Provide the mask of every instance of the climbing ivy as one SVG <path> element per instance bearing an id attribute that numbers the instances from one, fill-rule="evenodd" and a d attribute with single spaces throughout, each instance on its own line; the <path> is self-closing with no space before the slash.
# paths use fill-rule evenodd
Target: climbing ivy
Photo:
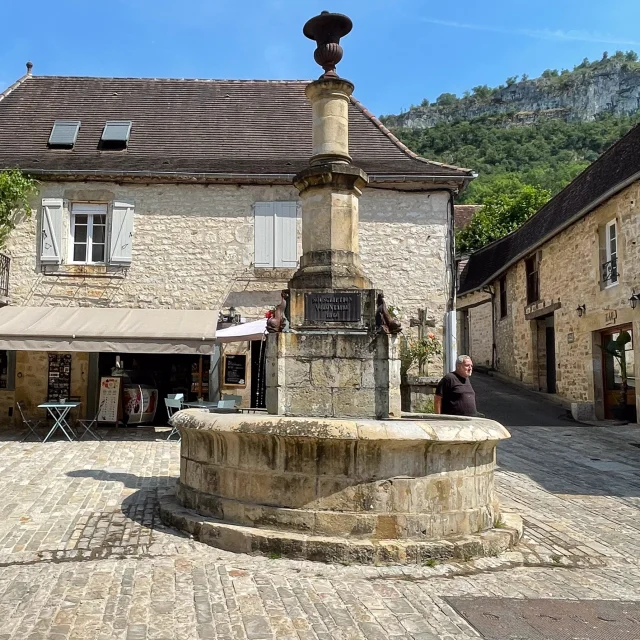
<path id="1" fill-rule="evenodd" d="M 33 178 L 16 169 L 0 171 L 0 248 L 4 247 L 9 235 L 16 225 L 17 221 L 21 215 L 30 216 L 32 211 L 29 202 L 29 197 L 36 191 L 37 183 Z"/>

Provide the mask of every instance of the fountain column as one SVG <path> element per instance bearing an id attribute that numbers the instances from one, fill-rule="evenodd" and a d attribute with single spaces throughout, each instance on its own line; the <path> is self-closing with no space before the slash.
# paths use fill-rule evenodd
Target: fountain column
<path id="1" fill-rule="evenodd" d="M 311 156 L 308 167 L 293 178 L 302 203 L 302 253 L 299 268 L 289 283 L 287 313 L 290 330 L 270 335 L 267 350 L 267 408 L 270 413 L 295 416 L 351 417 L 386 418 L 400 416 L 400 377 L 397 340 L 398 324 L 384 323 L 384 313 L 377 314 L 379 294 L 362 270 L 358 246 L 359 198 L 368 181 L 367 173 L 352 163 L 349 151 L 349 110 L 354 84 L 338 76 L 335 67 L 343 55 L 339 40 L 351 30 L 351 21 L 346 16 L 324 12 L 306 23 L 303 33 L 318 43 L 314 58 L 325 69 L 321 77 L 307 86 L 305 92 L 311 104 L 313 120 Z"/>
<path id="2" fill-rule="evenodd" d="M 175 493 L 160 498 L 161 519 L 218 548 L 246 553 L 278 553 L 289 557 L 332 562 L 385 563 L 420 563 L 428 560 L 498 554 L 517 542 L 521 534 L 521 519 L 501 513 L 494 487 L 496 444 L 510 435 L 500 424 L 487 419 L 434 415 L 400 416 L 398 344 L 399 323 L 389 316 L 381 296 L 361 270 L 358 247 L 358 199 L 368 176 L 350 161 L 348 139 L 348 114 L 352 84 L 336 76 L 335 65 L 342 55 L 338 40 L 352 28 L 347 17 L 324 13 L 306 23 L 304 33 L 318 42 L 315 56 L 325 74 L 306 88 L 313 112 L 313 149 L 309 166 L 295 177 L 303 208 L 303 256 L 275 317 L 269 320 L 267 368 L 269 414 L 207 413 L 197 410 L 181 410 L 170 419 L 182 434 L 180 476 Z"/>

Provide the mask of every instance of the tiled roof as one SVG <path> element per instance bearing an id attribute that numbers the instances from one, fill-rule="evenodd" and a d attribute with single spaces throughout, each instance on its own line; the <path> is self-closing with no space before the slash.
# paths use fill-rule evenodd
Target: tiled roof
<path id="1" fill-rule="evenodd" d="M 311 153 L 311 107 L 304 93 L 305 81 L 180 80 L 163 79 L 27 76 L 0 100 L 0 168 L 15 167 L 37 171 L 117 173 L 252 174 L 294 174 L 306 167 Z M 399 142 L 357 100 L 352 100 L 350 111 L 350 148 L 354 163 L 372 175 L 453 177 L 459 180 L 471 177 L 471 171 L 421 159 Z M 130 120 L 134 123 L 126 151 L 98 150 L 98 143 L 106 120 Z M 46 145 L 55 119 L 80 120 L 82 124 L 74 149 L 51 149 Z"/>
<path id="2" fill-rule="evenodd" d="M 612 146 L 517 230 L 472 254 L 462 275 L 458 294 L 462 295 L 478 289 L 494 280 L 506 269 L 568 226 L 585 216 L 602 201 L 610 197 L 633 181 L 640 179 L 640 125 L 636 125 L 629 133 Z"/>
<path id="3" fill-rule="evenodd" d="M 457 203 L 454 207 L 454 226 L 456 231 L 461 230 L 469 224 L 474 214 L 480 209 L 482 205 L 473 204 L 459 205 Z"/>

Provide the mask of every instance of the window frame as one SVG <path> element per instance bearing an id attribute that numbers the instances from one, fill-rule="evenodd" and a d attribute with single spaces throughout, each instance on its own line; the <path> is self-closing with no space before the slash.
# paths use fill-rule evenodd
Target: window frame
<path id="1" fill-rule="evenodd" d="M 606 223 L 605 228 L 605 264 L 611 262 L 615 259 L 616 264 L 615 267 L 615 281 L 613 277 L 614 272 L 612 268 L 612 278 L 608 280 L 604 280 L 604 287 L 605 289 L 613 287 L 619 283 L 618 254 L 618 236 L 617 219 L 615 218 Z M 615 252 L 611 252 L 611 244 L 610 229 L 615 229 Z"/>
<path id="2" fill-rule="evenodd" d="M 539 264 L 537 254 L 525 259 L 525 268 L 526 288 L 527 304 L 532 304 L 540 300 Z M 535 276 L 535 287 L 533 286 L 531 281 L 533 276 Z M 530 272 L 529 268 L 530 264 L 534 267 Z"/>
<path id="3" fill-rule="evenodd" d="M 506 274 L 500 278 L 499 283 L 499 295 L 500 315 L 500 319 L 507 317 L 508 313 L 507 303 L 507 299 Z"/>
<path id="4" fill-rule="evenodd" d="M 78 265 L 106 265 L 109 261 L 108 221 L 109 207 L 107 203 L 87 203 L 77 202 L 71 203 L 70 210 L 69 243 L 69 249 L 68 254 L 69 264 Z M 94 216 L 103 214 L 104 218 L 104 237 L 102 242 L 94 244 L 104 246 L 104 256 L 102 261 L 93 261 L 93 252 Z M 85 243 L 75 243 L 76 217 L 79 215 L 87 215 L 87 234 Z M 86 248 L 85 260 L 74 260 L 76 244 L 85 244 Z"/>

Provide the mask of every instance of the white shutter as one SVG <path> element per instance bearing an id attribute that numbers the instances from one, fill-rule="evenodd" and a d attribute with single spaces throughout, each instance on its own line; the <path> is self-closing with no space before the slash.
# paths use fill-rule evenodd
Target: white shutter
<path id="1" fill-rule="evenodd" d="M 134 204 L 119 202 L 114 202 L 112 206 L 110 243 L 110 262 L 114 264 L 131 264 L 132 258 L 133 224 Z"/>
<path id="2" fill-rule="evenodd" d="M 274 259 L 274 202 L 257 202 L 254 206 L 254 267 L 271 267 L 275 266 Z"/>
<path id="3" fill-rule="evenodd" d="M 297 202 L 275 202 L 275 266 L 279 267 L 296 268 L 298 263 L 297 248 Z"/>
<path id="4" fill-rule="evenodd" d="M 42 263 L 59 264 L 62 262 L 62 253 L 61 248 L 63 221 L 63 199 L 50 198 L 42 200 L 42 215 L 41 248 L 40 259 Z"/>

